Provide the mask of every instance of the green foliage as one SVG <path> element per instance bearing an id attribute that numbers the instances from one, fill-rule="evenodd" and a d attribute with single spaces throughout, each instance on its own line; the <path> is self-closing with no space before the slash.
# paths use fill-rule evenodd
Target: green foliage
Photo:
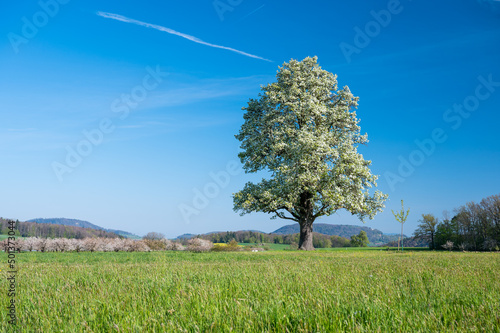
<path id="1" fill-rule="evenodd" d="M 211 233 L 197 236 L 211 241 L 215 244 L 227 243 L 233 239 L 240 243 L 251 244 L 258 243 L 254 240 L 259 239 L 261 243 L 285 244 L 287 245 L 299 242 L 299 234 L 296 233 L 288 235 L 276 234 L 268 234 L 251 231 L 238 231 L 234 232 L 229 232 Z M 343 237 L 333 235 L 331 236 L 322 234 L 314 233 L 313 243 L 315 247 L 323 248 L 324 247 L 342 247 L 349 246 L 349 240 Z M 226 249 L 218 248 L 216 250 L 224 251 Z"/>
<path id="2" fill-rule="evenodd" d="M 234 239 L 229 242 L 225 244 L 226 243 L 215 243 L 214 246 L 211 250 L 212 251 L 219 252 L 236 251 L 245 250 L 243 249 L 251 250 L 251 246 L 247 246 L 244 248 L 238 244 L 238 242 Z"/>
<path id="3" fill-rule="evenodd" d="M 237 241 L 233 239 L 228 243 L 227 244 L 223 243 L 215 243 L 211 251 L 220 252 L 224 252 L 239 251 L 244 249 L 244 247 L 239 245 Z M 246 247 L 250 250 L 252 248 L 249 246 Z"/>
<path id="4" fill-rule="evenodd" d="M 353 235 L 358 234 L 362 229 L 366 232 L 371 245 L 381 245 L 398 239 L 398 236 L 392 235 L 384 235 L 383 232 L 377 229 L 365 226 L 347 225 L 337 224 L 315 223 L 314 228 L 315 233 L 323 234 L 332 236 L 334 235 L 349 239 Z M 272 232 L 274 233 L 285 235 L 298 233 L 300 229 L 299 225 L 296 223 L 294 224 L 286 225 Z"/>
<path id="5" fill-rule="evenodd" d="M 437 224 L 435 235 L 435 242 L 437 249 L 443 246 L 447 241 L 451 241 L 458 245 L 460 242 L 458 236 L 460 233 L 458 222 L 456 218 L 450 220 L 447 219 L 442 221 Z"/>
<path id="6" fill-rule="evenodd" d="M 362 230 L 358 235 L 353 235 L 350 242 L 352 247 L 364 247 L 368 246 L 369 242 L 366 232 Z"/>
<path id="7" fill-rule="evenodd" d="M 436 227 L 438 223 L 438 219 L 434 215 L 430 214 L 422 214 L 422 218 L 419 222 L 417 228 L 414 233 L 415 237 L 420 238 L 426 240 L 429 244 L 430 249 L 436 249 L 435 242 Z"/>
<path id="8" fill-rule="evenodd" d="M 498 306 L 500 261 L 495 253 L 419 252 L 396 253 L 366 248 L 362 250 L 346 250 L 303 252 L 267 252 L 193 253 L 187 252 L 113 253 L 17 253 L 19 261 L 17 307 L 19 319 L 16 332 L 190 332 L 445 332 L 499 331 Z M 10 332 L 6 311 L 0 311 L 0 332 Z M 0 259 L 2 273 L 6 265 L 6 255 L 2 253 Z M 0 290 L 6 290 L 8 280 L 1 278 Z M 7 293 L 1 292 L 0 303 L 7 304 Z"/>
<path id="9" fill-rule="evenodd" d="M 228 249 L 227 244 L 221 243 L 215 243 L 211 251 L 217 252 L 228 251 Z"/>
<path id="10" fill-rule="evenodd" d="M 410 211 L 410 209 L 408 209 L 405 213 L 403 200 L 401 200 L 401 211 L 397 212 L 397 213 L 392 210 L 392 212 L 395 217 L 395 218 L 399 223 L 404 224 L 406 221 Z"/>
<path id="11" fill-rule="evenodd" d="M 401 245 L 402 251 L 404 247 L 403 242 L 404 244 L 403 226 L 406 221 L 410 211 L 410 209 L 408 209 L 405 213 L 403 200 L 401 200 L 401 211 L 397 213 L 393 212 L 395 211 L 393 209 L 392 212 L 398 222 L 401 223 L 401 236 L 400 234 Z"/>
<path id="12" fill-rule="evenodd" d="M 494 251 L 500 244 L 500 194 L 482 199 L 480 203 L 470 202 L 456 209 L 456 214 L 451 220 L 446 218 L 441 221 L 429 214 L 424 215 L 419 226 L 415 232 L 415 237 L 423 239 L 429 242 L 430 248 L 436 249 L 449 248 L 449 244 L 453 243 L 455 248 L 465 251 L 470 250 L 479 251 L 483 250 L 488 251 Z"/>
<path id="13" fill-rule="evenodd" d="M 404 239 L 404 243 L 406 248 L 425 247 L 429 248 L 428 247 L 428 242 L 420 238 L 412 237 L 405 237 Z M 398 247 L 398 243 L 400 243 L 396 240 L 387 243 L 382 246 L 386 246 L 399 248 Z"/>

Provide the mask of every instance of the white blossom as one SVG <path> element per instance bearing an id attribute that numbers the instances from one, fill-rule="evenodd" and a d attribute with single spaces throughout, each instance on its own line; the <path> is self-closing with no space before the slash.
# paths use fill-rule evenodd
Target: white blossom
<path id="1" fill-rule="evenodd" d="M 347 86 L 339 89 L 337 83 L 337 76 L 322 69 L 317 63 L 317 58 L 309 57 L 300 62 L 293 59 L 278 69 L 277 81 L 261 88 L 262 92 L 257 99 L 251 99 L 245 108 L 244 123 L 236 138 L 241 141 L 242 151 L 239 155 L 246 172 L 268 171 L 272 176 L 255 184 L 250 182 L 245 185 L 244 189 L 234 195 L 234 209 L 242 214 L 253 212 L 271 213 L 275 217 L 293 220 L 304 226 L 312 226 L 313 221 L 318 217 L 335 213 L 338 209 L 345 209 L 361 219 L 374 217 L 376 213 L 382 210 L 387 196 L 379 191 L 370 194 L 369 189 L 375 186 L 378 176 L 373 175 L 369 168 L 371 161 L 365 160 L 357 150 L 358 145 L 368 143 L 367 134 L 361 134 L 355 110 L 358 105 L 358 97 L 354 97 Z"/>

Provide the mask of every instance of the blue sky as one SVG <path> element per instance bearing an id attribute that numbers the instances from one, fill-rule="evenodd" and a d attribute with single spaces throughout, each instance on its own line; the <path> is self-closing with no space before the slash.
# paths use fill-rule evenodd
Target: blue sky
<path id="1" fill-rule="evenodd" d="M 357 112 L 370 143 L 359 150 L 372 162 L 373 173 L 380 175 L 378 188 L 390 196 L 385 211 L 365 225 L 387 232 L 397 232 L 400 228 L 390 211 L 399 208 L 401 198 L 412 209 L 404 233 L 412 233 L 422 213 L 432 213 L 442 218 L 442 212 L 499 192 L 500 146 L 497 133 L 500 120 L 500 2 L 492 1 L 331 1 L 292 2 L 288 1 L 132 1 L 128 2 L 45 0 L 5 4 L 0 15 L 0 157 L 0 216 L 23 220 L 39 217 L 62 217 L 83 219 L 107 228 L 122 229 L 141 235 L 154 230 L 172 237 L 185 233 L 250 229 L 270 232 L 288 223 L 257 213 L 241 217 L 232 211 L 232 194 L 260 176 L 244 174 L 238 166 L 239 143 L 234 137 L 243 122 L 241 106 L 259 93 L 259 87 L 273 81 L 279 65 L 286 61 L 317 55 L 322 68 L 337 74 L 340 86 L 347 85 L 360 100 Z M 316 222 L 360 225 L 359 221 L 343 211 Z"/>

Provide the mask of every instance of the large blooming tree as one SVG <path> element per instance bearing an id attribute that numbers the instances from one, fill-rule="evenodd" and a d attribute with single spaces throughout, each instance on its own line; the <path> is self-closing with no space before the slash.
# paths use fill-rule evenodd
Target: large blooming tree
<path id="1" fill-rule="evenodd" d="M 312 239 L 313 223 L 318 217 L 332 214 L 341 209 L 345 209 L 362 220 L 366 217 L 371 218 L 384 208 L 384 202 L 387 196 L 379 191 L 369 194 L 369 188 L 376 185 L 377 176 L 372 174 L 369 168 L 370 162 L 357 152 L 358 145 L 368 143 L 367 135 L 361 135 L 355 111 L 359 101 L 346 86 L 338 90 L 336 75 L 322 69 L 317 62 L 317 57 L 309 57 L 301 61 L 292 60 L 280 67 L 277 73 L 277 81 L 261 88 L 262 92 L 257 99 L 249 99 L 244 116 L 245 121 L 236 137 L 241 143 L 242 151 L 239 156 L 247 173 L 268 171 L 269 177 L 256 184 L 248 182 L 240 192 L 234 194 L 234 209 L 243 215 L 252 212 L 263 212 L 273 214 L 273 218 L 289 219 L 299 223 L 300 227 L 299 249 L 314 250 Z"/>

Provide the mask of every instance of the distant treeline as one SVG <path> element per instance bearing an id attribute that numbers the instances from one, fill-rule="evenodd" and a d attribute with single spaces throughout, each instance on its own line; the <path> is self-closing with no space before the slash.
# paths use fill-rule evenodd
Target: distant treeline
<path id="1" fill-rule="evenodd" d="M 441 221 L 431 214 L 423 214 L 418 227 L 415 233 L 415 237 L 427 241 L 431 249 L 448 249 L 471 250 L 498 250 L 500 245 L 500 194 L 485 198 L 480 203 L 470 202 L 465 205 L 455 209 L 455 215 L 450 219 L 446 217 Z"/>
<path id="2" fill-rule="evenodd" d="M 116 238 L 121 237 L 116 234 L 102 230 L 100 230 L 71 226 L 30 222 L 23 222 L 15 221 L 16 225 L 16 235 L 24 237 L 55 238 L 70 238 L 81 239 L 93 237 L 108 238 Z M 0 234 L 8 234 L 8 220 L 0 218 Z"/>
<path id="3" fill-rule="evenodd" d="M 360 231 L 365 231 L 371 244 L 374 245 L 381 245 L 398 239 L 398 235 L 385 235 L 380 230 L 365 226 L 345 225 L 338 224 L 334 225 L 321 223 L 315 223 L 313 226 L 315 232 L 327 235 L 337 235 L 349 239 L 352 235 L 356 235 L 360 233 Z M 300 229 L 299 223 L 284 226 L 273 232 L 276 234 L 291 234 L 298 233 Z"/>
<path id="4" fill-rule="evenodd" d="M 269 234 L 252 231 L 239 231 L 233 232 L 229 231 L 227 232 L 221 232 L 195 236 L 197 237 L 208 240 L 214 243 L 228 243 L 233 239 L 240 243 L 263 243 L 286 244 L 298 244 L 299 240 L 299 235 L 298 233 L 286 235 L 276 234 Z M 317 233 L 313 233 L 313 247 L 318 248 L 345 247 L 350 247 L 350 240 L 346 238 L 334 235 L 333 236 Z M 186 239 L 182 241 L 185 243 Z"/>
<path id="5" fill-rule="evenodd" d="M 430 244 L 425 240 L 420 238 L 412 237 L 405 237 L 403 241 L 404 248 L 409 247 L 426 247 Z M 387 247 L 396 247 L 401 246 L 401 245 L 397 239 L 396 241 L 392 241 L 387 243 L 382 246 Z"/>

